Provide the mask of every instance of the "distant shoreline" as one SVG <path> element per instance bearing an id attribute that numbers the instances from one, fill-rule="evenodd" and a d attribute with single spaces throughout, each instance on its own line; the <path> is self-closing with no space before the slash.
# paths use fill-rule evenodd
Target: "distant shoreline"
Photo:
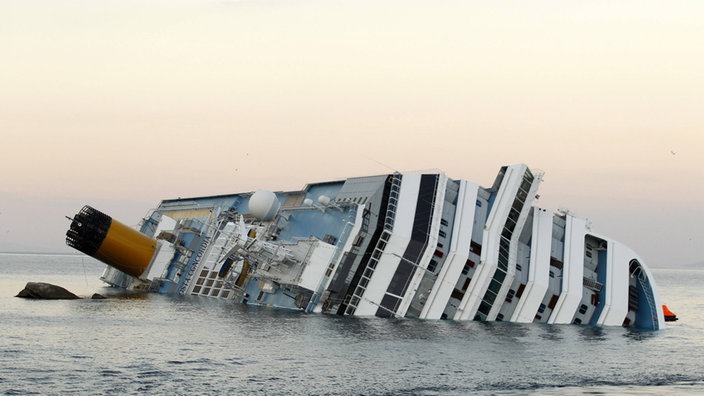
<path id="1" fill-rule="evenodd" d="M 0 255 L 33 255 L 56 256 L 85 256 L 84 254 L 80 253 L 58 252 L 38 252 L 16 251 L 0 251 Z"/>

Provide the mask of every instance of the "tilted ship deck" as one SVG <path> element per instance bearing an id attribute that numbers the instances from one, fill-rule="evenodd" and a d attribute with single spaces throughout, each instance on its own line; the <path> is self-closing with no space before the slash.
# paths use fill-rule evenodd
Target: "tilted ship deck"
<path id="1" fill-rule="evenodd" d="M 533 205 L 542 175 L 523 164 L 503 166 L 491 187 L 485 188 L 465 180 L 450 179 L 442 172 L 405 172 L 309 184 L 299 191 L 275 192 L 262 190 L 237 194 L 165 200 L 147 214 L 137 232 L 88 205 L 75 215 L 67 233 L 67 244 L 108 264 L 102 278 L 106 283 L 121 288 L 162 293 L 203 296 L 251 304 L 341 315 L 550 323 L 559 324 L 619 325 L 647 329 L 664 328 L 664 315 L 652 274 L 637 254 L 616 240 L 593 232 L 586 220 L 564 212 L 553 213 Z"/>

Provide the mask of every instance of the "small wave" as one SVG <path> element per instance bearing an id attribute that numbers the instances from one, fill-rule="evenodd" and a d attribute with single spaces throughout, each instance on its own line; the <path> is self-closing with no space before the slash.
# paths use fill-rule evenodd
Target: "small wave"
<path id="1" fill-rule="evenodd" d="M 121 371 L 113 370 L 101 370 L 100 373 L 101 376 L 108 377 L 112 377 L 121 376 L 123 373 Z"/>

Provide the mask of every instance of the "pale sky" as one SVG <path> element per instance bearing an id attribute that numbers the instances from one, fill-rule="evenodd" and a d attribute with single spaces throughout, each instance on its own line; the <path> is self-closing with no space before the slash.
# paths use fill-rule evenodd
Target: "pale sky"
<path id="1" fill-rule="evenodd" d="M 0 10 L 0 251 L 73 252 L 64 243 L 69 217 L 87 203 L 132 226 L 162 199 L 250 191 L 258 189 L 295 190 L 307 183 L 402 170 L 442 169 L 451 177 L 490 186 L 501 165 L 522 162 L 546 172 L 538 205 L 554 211 L 562 206 L 591 221 L 594 230 L 631 246 L 650 267 L 703 263 L 704 176 L 704 1 L 619 1 L 317 1 L 313 0 L 171 1 L 53 1 L 2 0 Z"/>

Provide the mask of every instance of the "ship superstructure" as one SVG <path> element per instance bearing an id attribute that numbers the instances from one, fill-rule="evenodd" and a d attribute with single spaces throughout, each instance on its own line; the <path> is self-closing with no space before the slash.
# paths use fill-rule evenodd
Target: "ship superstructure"
<path id="1" fill-rule="evenodd" d="M 218 298 L 237 302 L 340 315 L 552 323 L 559 324 L 620 325 L 648 329 L 664 328 L 664 317 L 652 275 L 641 259 L 629 248 L 611 238 L 593 232 L 587 221 L 564 211 L 553 213 L 533 205 L 543 173 L 519 164 L 502 167 L 491 187 L 485 188 L 468 181 L 451 179 L 440 171 L 396 173 L 309 184 L 299 191 L 275 192 L 261 190 L 239 194 L 164 200 L 144 218 L 138 233 L 87 205 L 72 219 L 66 243 L 109 264 L 101 278 L 111 285 L 127 289 Z"/>

